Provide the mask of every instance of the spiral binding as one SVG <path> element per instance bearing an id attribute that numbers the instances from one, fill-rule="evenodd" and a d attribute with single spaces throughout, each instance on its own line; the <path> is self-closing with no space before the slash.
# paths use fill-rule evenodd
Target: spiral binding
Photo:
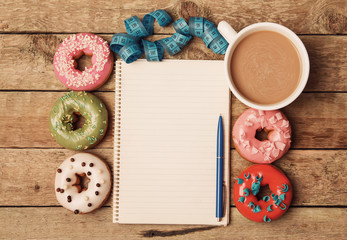
<path id="1" fill-rule="evenodd" d="M 121 71 L 122 67 L 122 61 L 116 61 L 115 68 L 116 81 L 115 94 L 115 110 L 114 145 L 114 178 L 113 201 L 113 210 L 114 214 L 113 219 L 114 224 L 119 222 L 119 204 L 120 196 L 119 192 L 120 174 L 120 150 L 121 128 L 121 87 L 122 75 Z"/>

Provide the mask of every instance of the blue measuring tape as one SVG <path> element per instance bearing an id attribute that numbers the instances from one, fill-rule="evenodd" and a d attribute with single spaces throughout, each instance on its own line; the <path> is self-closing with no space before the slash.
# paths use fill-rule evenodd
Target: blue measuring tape
<path id="1" fill-rule="evenodd" d="M 142 21 L 136 16 L 132 16 L 124 21 L 127 32 L 127 34 L 121 33 L 114 34 L 110 46 L 111 50 L 119 54 L 122 59 L 127 63 L 130 63 L 136 60 L 144 53 L 146 57 L 147 61 L 161 61 L 164 53 L 164 48 L 170 55 L 174 55 L 181 51 L 184 46 L 191 40 L 192 36 L 200 37 L 209 49 L 218 54 L 225 54 L 228 44 L 228 43 L 219 32 L 215 24 L 204 18 L 200 17 L 189 17 L 189 26 L 183 18 L 179 19 L 172 24 L 176 32 L 170 37 L 151 42 L 147 40 L 142 39 L 153 34 L 154 22 L 156 19 L 161 27 L 167 26 L 172 20 L 171 16 L 164 10 L 160 9 L 145 15 Z"/>

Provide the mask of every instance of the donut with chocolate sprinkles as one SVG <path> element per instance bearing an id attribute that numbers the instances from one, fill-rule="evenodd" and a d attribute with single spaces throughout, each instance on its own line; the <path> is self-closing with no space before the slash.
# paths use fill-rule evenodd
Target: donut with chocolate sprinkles
<path id="1" fill-rule="evenodd" d="M 66 159 L 59 167 L 61 171 L 60 173 L 57 171 L 55 179 L 55 187 L 57 200 L 63 207 L 77 214 L 83 214 L 91 212 L 101 207 L 106 201 L 110 193 L 112 181 L 110 169 L 105 161 L 97 156 L 89 153 L 78 153 Z M 70 160 L 74 158 L 74 162 Z M 99 166 L 96 168 L 92 166 Z M 103 182 L 103 184 L 99 183 Z"/>

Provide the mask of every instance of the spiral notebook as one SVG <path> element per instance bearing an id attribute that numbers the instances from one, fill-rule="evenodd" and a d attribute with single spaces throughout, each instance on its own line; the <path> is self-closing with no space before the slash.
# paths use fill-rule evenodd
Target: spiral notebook
<path id="1" fill-rule="evenodd" d="M 130 64 L 120 61 L 116 61 L 116 98 L 114 180 L 113 203 L 113 222 L 131 224 L 190 224 L 227 225 L 229 221 L 230 195 L 229 179 L 230 145 L 229 133 L 230 125 L 230 92 L 223 72 L 223 61 L 167 60 L 160 62 L 148 62 L 143 59 Z M 224 172 L 224 216 L 221 222 L 217 222 L 215 215 L 216 207 L 216 146 L 218 118 L 221 113 L 223 120 L 225 141 L 224 146 L 225 151 Z"/>

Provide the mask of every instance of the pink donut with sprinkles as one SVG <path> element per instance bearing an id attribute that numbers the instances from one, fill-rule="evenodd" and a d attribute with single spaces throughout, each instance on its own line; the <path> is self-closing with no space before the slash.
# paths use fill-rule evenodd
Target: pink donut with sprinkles
<path id="1" fill-rule="evenodd" d="M 105 83 L 112 71 L 113 65 L 113 57 L 108 44 L 105 40 L 98 36 L 90 33 L 80 33 L 69 36 L 61 43 L 56 52 L 54 58 L 54 71 L 59 80 L 69 89 L 81 91 L 89 91 L 97 89 Z M 76 69 L 77 65 L 76 59 L 82 56 L 83 54 L 91 56 L 92 65 L 83 71 Z"/>
<path id="2" fill-rule="evenodd" d="M 271 163 L 282 157 L 287 152 L 290 147 L 291 139 L 291 128 L 289 122 L 282 112 L 278 110 L 268 111 L 257 110 L 252 108 L 245 111 L 236 121 L 232 131 L 233 141 L 237 151 L 244 158 L 249 161 L 256 163 Z M 261 141 L 255 137 L 257 131 L 263 130 L 268 133 L 267 140 Z"/>

